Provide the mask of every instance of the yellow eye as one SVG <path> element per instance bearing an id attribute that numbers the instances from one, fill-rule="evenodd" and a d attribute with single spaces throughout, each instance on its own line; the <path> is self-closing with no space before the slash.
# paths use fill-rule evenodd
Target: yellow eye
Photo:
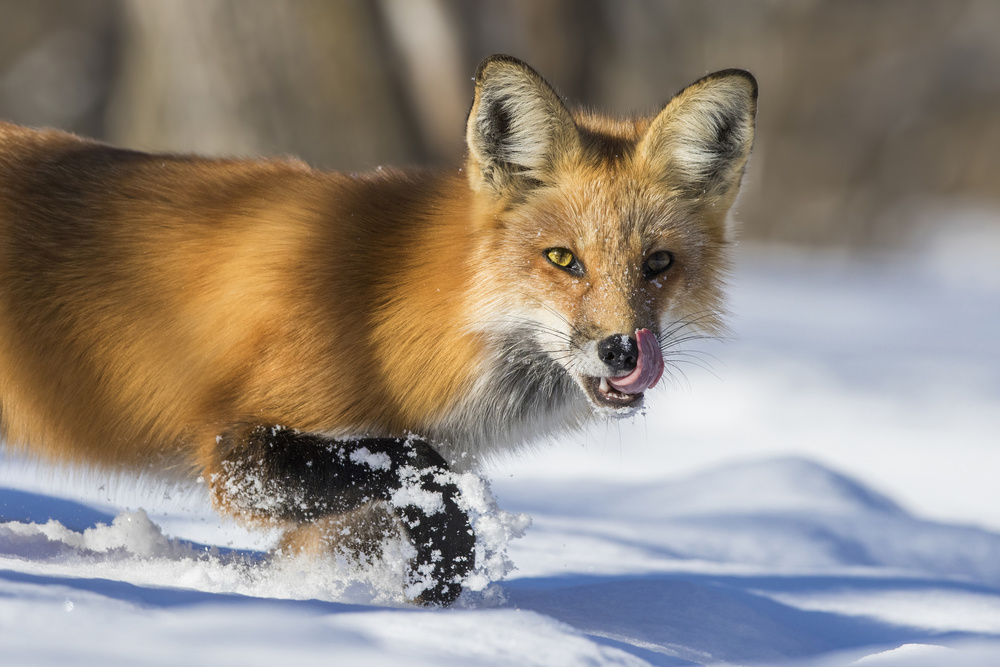
<path id="1" fill-rule="evenodd" d="M 551 263 L 563 268 L 569 268 L 574 262 L 575 258 L 572 252 L 564 248 L 553 248 L 546 251 L 546 256 Z"/>

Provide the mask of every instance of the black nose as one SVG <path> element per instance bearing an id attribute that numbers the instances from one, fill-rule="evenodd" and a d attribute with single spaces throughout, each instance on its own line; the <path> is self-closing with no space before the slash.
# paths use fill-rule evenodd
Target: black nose
<path id="1" fill-rule="evenodd" d="M 597 346 L 598 356 L 607 365 L 611 372 L 631 371 L 637 366 L 638 348 L 636 341 L 630 336 L 623 334 L 615 334 L 600 341 Z"/>

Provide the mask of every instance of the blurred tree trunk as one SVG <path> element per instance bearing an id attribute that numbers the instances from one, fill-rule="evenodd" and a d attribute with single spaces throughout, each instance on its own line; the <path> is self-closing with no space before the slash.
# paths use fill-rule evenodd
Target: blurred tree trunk
<path id="1" fill-rule="evenodd" d="M 110 140 L 134 147 L 215 154 L 268 154 L 291 152 L 313 163 L 344 169 L 365 169 L 382 162 L 407 162 L 418 153 L 397 83 L 398 78 L 388 65 L 377 15 L 364 0 L 333 2 L 310 0 L 275 2 L 267 0 L 172 0 L 168 2 L 125 0 L 122 66 L 109 117 Z"/>
<path id="2" fill-rule="evenodd" d="M 431 159 L 455 161 L 464 151 L 464 127 L 473 89 L 471 81 L 472 72 L 465 70 L 466 57 L 462 38 L 463 30 L 454 3 L 443 0 L 382 0 L 379 4 L 388 32 L 389 42 L 400 64 L 401 84 L 410 104 L 427 154 Z"/>

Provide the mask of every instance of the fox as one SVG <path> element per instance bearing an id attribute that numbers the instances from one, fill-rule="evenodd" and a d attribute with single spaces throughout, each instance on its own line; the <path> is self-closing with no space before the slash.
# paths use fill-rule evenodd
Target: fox
<path id="1" fill-rule="evenodd" d="M 554 434 L 570 433 L 596 419 L 633 416 L 691 332 L 714 337 L 725 329 L 725 289 L 734 237 L 731 213 L 753 144 L 758 82 L 744 69 L 712 72 L 681 90 L 653 115 L 617 118 L 570 107 L 534 69 L 514 57 L 495 54 L 479 65 L 465 131 L 467 155 L 461 166 L 346 173 L 317 170 L 293 158 L 242 159 L 147 153 L 115 147 L 60 131 L 0 123 L 0 433 L 8 451 L 65 464 L 132 474 L 204 480 L 217 510 L 247 524 L 279 527 L 283 549 L 316 552 L 348 547 L 367 554 L 384 529 L 397 530 L 413 547 L 408 576 L 421 583 L 411 601 L 442 606 L 455 602 L 475 561 L 475 537 L 453 475 Z M 433 495 L 431 504 L 405 500 L 407 487 Z"/>

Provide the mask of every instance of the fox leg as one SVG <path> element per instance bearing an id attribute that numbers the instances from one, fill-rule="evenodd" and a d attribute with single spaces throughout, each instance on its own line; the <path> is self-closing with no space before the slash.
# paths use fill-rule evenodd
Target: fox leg
<path id="1" fill-rule="evenodd" d="M 419 595 L 417 603 L 448 605 L 461 593 L 461 581 L 474 565 L 474 536 L 467 516 L 457 504 L 458 488 L 448 475 L 448 464 L 427 442 L 414 438 L 372 438 L 337 440 L 276 426 L 248 425 L 230 430 L 217 438 L 217 463 L 207 470 L 215 501 L 224 510 L 243 519 L 290 523 L 307 537 L 311 526 L 336 526 L 354 513 L 368 513 L 372 525 L 362 526 L 361 535 L 369 528 L 374 536 L 379 526 L 390 526 L 392 522 L 384 508 L 393 507 L 417 553 L 411 564 L 412 581 L 430 580 L 433 584 Z"/>

